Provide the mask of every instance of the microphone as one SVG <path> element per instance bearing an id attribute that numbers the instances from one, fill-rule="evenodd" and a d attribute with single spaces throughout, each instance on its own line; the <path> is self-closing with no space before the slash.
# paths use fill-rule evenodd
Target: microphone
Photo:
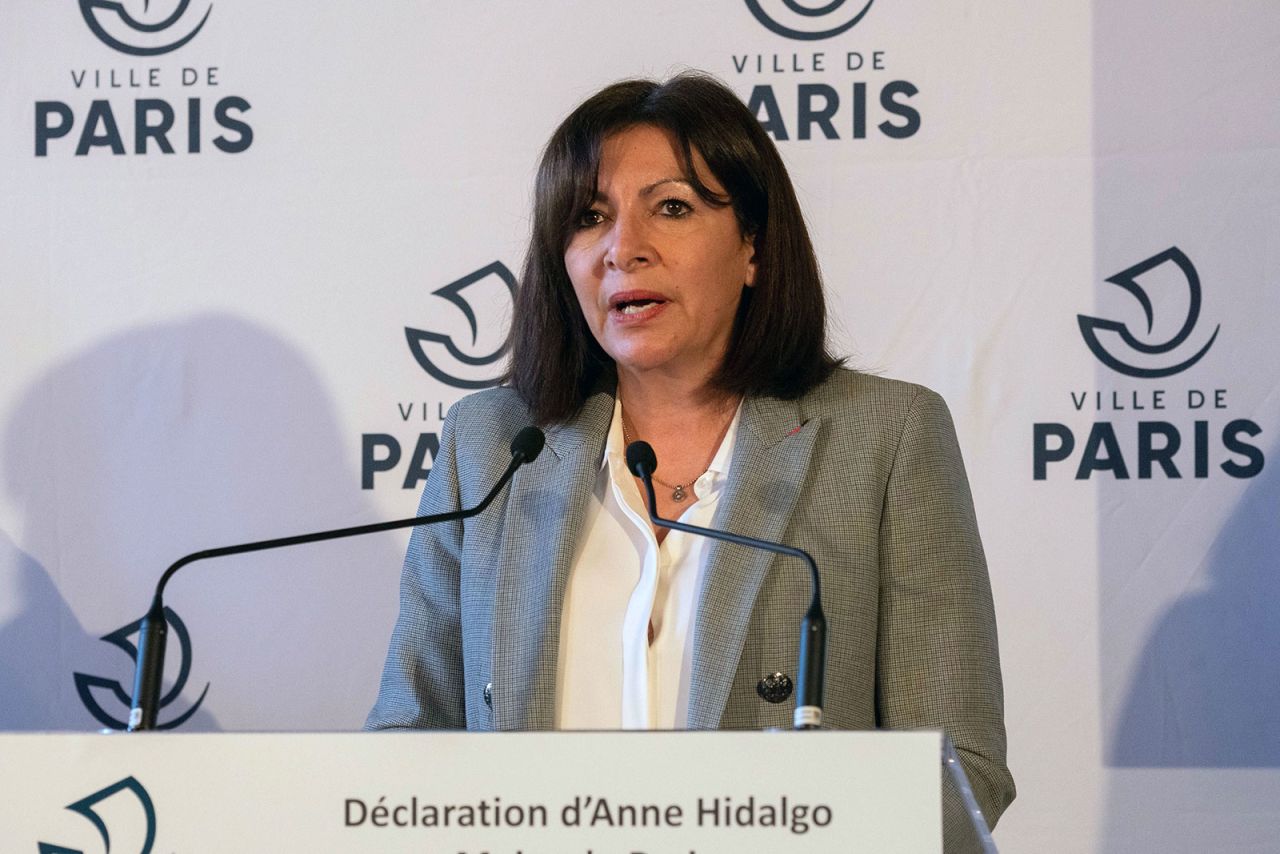
<path id="1" fill-rule="evenodd" d="M 794 729 L 815 729 L 821 727 L 826 633 L 826 622 L 821 603 L 820 580 L 816 563 L 806 551 L 781 544 L 714 529 L 701 527 L 659 517 L 652 478 L 657 466 L 656 454 L 647 442 L 635 441 L 626 447 L 626 462 L 631 473 L 643 481 L 647 493 L 650 518 L 656 525 L 748 547 L 799 558 L 806 562 L 811 574 L 812 601 L 802 621 L 796 687 L 796 705 L 793 722 Z"/>
<path id="2" fill-rule="evenodd" d="M 210 549 L 186 555 L 170 565 L 158 581 L 150 608 L 140 625 L 134 686 L 128 732 L 156 729 L 168 626 L 164 615 L 163 590 L 177 569 L 199 560 L 304 544 L 473 517 L 484 511 L 508 482 L 520 466 L 534 461 L 545 445 L 545 434 L 535 426 L 527 426 L 518 432 L 511 443 L 511 462 L 489 493 L 475 507 L 436 514 L 260 541 Z"/>

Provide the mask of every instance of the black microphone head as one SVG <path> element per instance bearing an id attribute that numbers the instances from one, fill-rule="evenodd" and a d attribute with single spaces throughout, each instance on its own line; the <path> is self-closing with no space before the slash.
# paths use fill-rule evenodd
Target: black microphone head
<path id="1" fill-rule="evenodd" d="M 637 440 L 627 446 L 625 454 L 628 468 L 634 476 L 642 478 L 653 475 L 657 467 L 656 456 L 651 446 L 643 440 Z"/>
<path id="2" fill-rule="evenodd" d="M 535 426 L 531 425 L 519 431 L 513 439 L 511 445 L 512 456 L 519 455 L 523 457 L 523 462 L 528 463 L 534 461 L 539 455 L 545 444 L 545 436 L 542 430 Z"/>

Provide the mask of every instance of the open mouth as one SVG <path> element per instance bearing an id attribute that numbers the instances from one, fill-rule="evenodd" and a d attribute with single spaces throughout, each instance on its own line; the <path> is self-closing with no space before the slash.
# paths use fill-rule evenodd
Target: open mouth
<path id="1" fill-rule="evenodd" d="M 653 308 L 664 305 L 667 301 L 657 294 L 636 292 L 626 292 L 615 295 L 610 301 L 610 310 L 626 317 L 640 315 Z"/>
<path id="2" fill-rule="evenodd" d="M 650 307 L 661 304 L 664 301 L 656 300 L 637 300 L 633 301 L 625 301 L 620 303 L 615 306 L 615 310 L 624 315 L 632 315 L 640 313 Z"/>

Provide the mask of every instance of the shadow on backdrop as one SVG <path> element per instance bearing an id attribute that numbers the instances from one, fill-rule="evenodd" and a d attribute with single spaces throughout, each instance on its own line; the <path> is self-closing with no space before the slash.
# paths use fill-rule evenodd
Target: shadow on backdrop
<path id="1" fill-rule="evenodd" d="M 0 573 L 17 580 L 19 614 L 0 629 L 0 730 L 26 731 L 123 729 L 129 709 L 117 692 L 132 693 L 132 660 L 116 647 L 104 648 L 100 638 L 85 631 L 43 567 L 0 530 Z M 174 698 L 176 702 L 160 713 L 162 725 L 181 717 L 182 729 L 204 732 L 221 730 L 213 716 L 200 706 Z M 178 670 L 176 652 L 166 664 L 165 697 L 176 687 L 170 672 Z M 82 698 L 76 679 L 95 683 L 86 685 L 89 701 Z"/>
<path id="2" fill-rule="evenodd" d="M 183 554 L 215 546 L 374 521 L 376 510 L 355 469 L 359 438 L 342 436 L 334 407 L 315 371 L 294 347 L 263 327 L 226 315 L 201 315 L 185 322 L 138 329 L 116 335 L 58 364 L 29 385 L 3 431 L 3 488 L 23 514 L 22 529 L 0 543 L 0 570 L 20 592 L 20 609 L 0 630 L 0 729 L 99 728 L 76 687 L 76 672 L 97 681 L 91 690 L 101 707 L 124 720 L 128 706 L 109 686 L 115 682 L 132 691 L 132 662 L 122 647 L 99 639 L 141 617 L 161 570 Z M 377 536 L 194 564 L 175 577 L 165 598 L 191 631 L 192 652 L 186 689 L 160 717 L 162 724 L 196 705 L 206 684 L 210 692 L 184 729 L 357 729 L 372 702 L 395 611 L 400 552 L 393 537 Z M 171 632 L 166 672 L 171 687 L 183 658 Z"/>
<path id="3" fill-rule="evenodd" d="M 1280 527 L 1280 477 L 1275 462 L 1279 447 L 1270 449 L 1269 464 L 1247 486 L 1238 505 L 1223 526 L 1195 577 L 1208 585 L 1176 602 L 1161 618 L 1145 646 L 1113 737 L 1108 764 L 1117 767 L 1280 767 Z"/>

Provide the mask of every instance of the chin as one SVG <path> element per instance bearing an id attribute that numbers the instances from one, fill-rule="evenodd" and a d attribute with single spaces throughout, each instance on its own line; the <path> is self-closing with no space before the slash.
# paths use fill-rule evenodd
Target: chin
<path id="1" fill-rule="evenodd" d="M 600 342 L 605 352 L 612 358 L 619 368 L 640 369 L 650 366 L 660 358 L 656 348 L 646 342 L 635 340 L 607 340 Z"/>
<path id="2" fill-rule="evenodd" d="M 642 342 L 633 340 L 625 342 L 609 342 L 611 346 L 604 347 L 605 351 L 612 359 L 620 372 L 644 373 L 653 372 L 657 373 L 678 371 L 685 372 L 706 362 L 695 354 L 682 350 L 672 342 Z M 704 372 L 709 376 L 714 373 L 715 365 L 710 365 Z"/>
<path id="3" fill-rule="evenodd" d="M 615 357 L 614 361 L 617 368 L 620 372 L 631 372 L 642 373 L 651 371 L 661 368 L 665 363 L 661 360 L 639 359 L 624 356 L 620 358 Z"/>

